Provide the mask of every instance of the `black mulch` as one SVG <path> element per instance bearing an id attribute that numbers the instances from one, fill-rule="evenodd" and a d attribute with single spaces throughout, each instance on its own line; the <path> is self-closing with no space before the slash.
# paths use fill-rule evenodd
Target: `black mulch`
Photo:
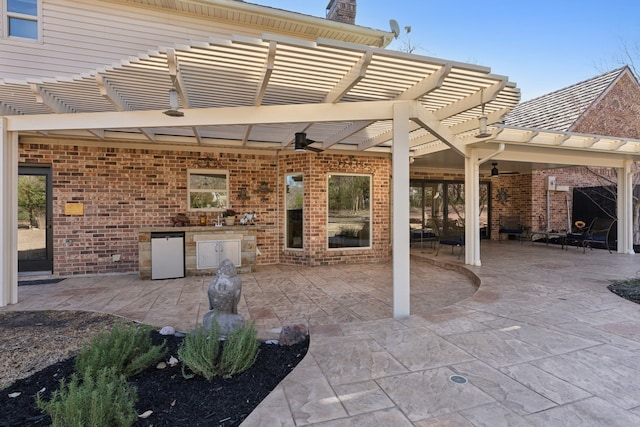
<path id="1" fill-rule="evenodd" d="M 252 411 L 302 359 L 308 350 L 309 339 L 304 342 L 290 347 L 262 343 L 256 363 L 248 371 L 229 379 L 216 378 L 210 382 L 198 376 L 188 380 L 183 377 L 181 364 L 163 369 L 151 368 L 129 380 L 137 388 L 138 402 L 136 406 L 139 415 L 150 409 L 154 412 L 149 418 L 137 421 L 136 426 L 238 426 Z M 0 426 L 43 426 L 51 424 L 51 418 L 35 407 L 35 394 L 44 388 L 43 397 L 48 401 L 52 392 L 57 389 L 61 378 L 69 378 L 73 371 L 73 357 L 48 367 L 24 379 L 18 381 L 0 392 Z M 153 344 L 160 344 L 165 338 L 169 349 L 167 360 L 171 354 L 177 357 L 177 350 L 183 338 L 162 336 L 156 332 L 152 332 Z M 12 392 L 21 392 L 20 396 L 13 398 L 8 397 Z"/>
<path id="2" fill-rule="evenodd" d="M 635 303 L 640 304 L 640 279 L 629 279 L 631 280 L 615 281 L 609 285 L 608 289 L 615 294 Z"/>

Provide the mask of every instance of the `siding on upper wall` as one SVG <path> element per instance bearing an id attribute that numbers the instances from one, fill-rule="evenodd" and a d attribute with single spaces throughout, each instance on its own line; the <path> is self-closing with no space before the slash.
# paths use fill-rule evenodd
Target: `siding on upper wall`
<path id="1" fill-rule="evenodd" d="M 264 30 L 258 27 L 241 27 L 218 22 L 211 18 L 126 4 L 83 0 L 43 0 L 42 15 L 42 41 L 0 38 L 0 78 L 23 80 L 29 78 L 69 76 L 92 71 L 157 48 L 196 41 L 206 41 L 210 36 L 227 37 L 231 34 L 261 36 Z"/>

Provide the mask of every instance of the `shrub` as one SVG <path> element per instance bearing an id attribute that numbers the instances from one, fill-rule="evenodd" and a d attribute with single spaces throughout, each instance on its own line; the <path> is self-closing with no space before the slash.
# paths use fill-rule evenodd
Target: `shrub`
<path id="1" fill-rule="evenodd" d="M 202 326 L 198 327 L 193 333 L 186 335 L 184 340 L 178 351 L 178 357 L 193 373 L 200 375 L 211 381 L 217 374 L 217 361 L 220 350 L 220 328 L 217 322 L 214 320 L 208 333 Z M 183 376 L 187 376 L 184 372 L 183 366 Z"/>
<path id="2" fill-rule="evenodd" d="M 50 401 L 46 402 L 41 397 L 39 392 L 36 396 L 36 403 L 38 407 L 48 413 L 52 419 L 52 426 L 103 426 L 107 427 L 116 426 L 130 426 L 138 420 L 134 405 L 137 400 L 136 388 L 128 385 L 123 375 L 117 375 L 114 368 L 102 368 L 95 375 L 89 368 L 86 372 L 81 383 L 77 373 L 73 374 L 68 384 L 61 380 L 59 389 L 53 392 Z"/>
<path id="3" fill-rule="evenodd" d="M 141 327 L 131 324 L 127 326 L 117 323 L 110 331 L 104 330 L 92 339 L 90 343 L 84 345 L 76 358 L 75 369 L 83 375 L 89 370 L 96 372 L 105 367 L 113 367 L 118 375 L 129 377 L 137 374 L 161 360 L 167 352 L 166 342 L 159 346 L 152 346 L 149 327 Z"/>
<path id="4" fill-rule="evenodd" d="M 220 341 L 221 334 L 219 324 L 214 320 L 211 325 L 209 333 L 203 327 L 199 327 L 194 333 L 187 335 L 178 352 L 178 356 L 185 366 L 195 374 L 202 376 L 209 380 L 217 376 L 229 377 L 235 374 L 243 372 L 253 365 L 257 357 L 259 343 L 256 337 L 256 331 L 253 323 L 244 326 L 229 334 L 223 345 Z M 183 375 L 187 376 L 183 366 Z"/>
<path id="5" fill-rule="evenodd" d="M 258 354 L 259 342 L 256 338 L 257 333 L 253 322 L 236 330 L 229 334 L 226 341 L 223 346 L 223 349 L 220 361 L 220 370 L 223 376 L 227 378 L 238 373 L 242 373 L 248 369 L 254 364 Z"/>

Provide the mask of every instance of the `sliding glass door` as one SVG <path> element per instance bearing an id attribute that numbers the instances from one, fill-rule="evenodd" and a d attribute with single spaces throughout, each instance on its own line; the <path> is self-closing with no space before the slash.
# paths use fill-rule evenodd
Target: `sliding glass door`
<path id="1" fill-rule="evenodd" d="M 423 229 L 442 235 L 444 231 L 464 226 L 465 216 L 465 202 L 464 183 L 458 182 L 441 182 L 421 180 L 412 180 L 410 190 L 410 225 L 412 229 Z M 490 223 L 489 212 L 489 183 L 480 182 L 480 205 L 479 203 L 481 238 L 489 235 L 488 227 Z"/>

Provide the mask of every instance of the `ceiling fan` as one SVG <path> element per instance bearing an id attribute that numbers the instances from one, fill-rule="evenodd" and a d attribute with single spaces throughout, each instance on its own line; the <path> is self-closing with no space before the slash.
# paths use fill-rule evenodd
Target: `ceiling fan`
<path id="1" fill-rule="evenodd" d="M 294 143 L 295 151 L 303 152 L 309 150 L 318 153 L 323 151 L 322 149 L 314 147 L 311 144 L 315 143 L 316 141 L 307 138 L 307 134 L 303 132 L 299 132 L 295 134 L 295 139 Z"/>

